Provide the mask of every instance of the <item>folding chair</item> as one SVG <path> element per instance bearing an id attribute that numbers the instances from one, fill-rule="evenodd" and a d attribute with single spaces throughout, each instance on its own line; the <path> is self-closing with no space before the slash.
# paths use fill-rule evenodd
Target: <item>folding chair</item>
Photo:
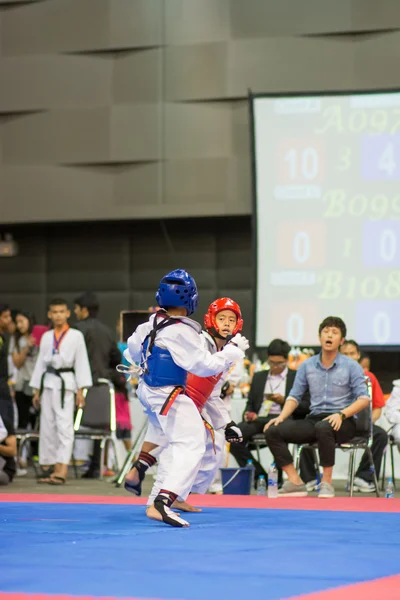
<path id="1" fill-rule="evenodd" d="M 373 438 L 372 403 L 370 402 L 368 406 L 358 413 L 356 420 L 356 436 L 348 442 L 340 444 L 336 444 L 336 448 L 346 451 L 350 451 L 350 456 L 348 477 L 349 483 L 349 497 L 353 496 L 355 474 L 356 470 L 356 455 L 358 450 L 363 450 L 367 452 L 371 470 L 373 474 L 376 496 L 380 498 L 379 488 L 379 484 L 376 473 L 371 449 Z M 319 472 L 319 463 L 317 450 L 318 446 L 314 444 L 297 445 L 296 460 L 296 468 L 299 468 L 301 452 L 304 447 L 311 448 L 314 452 L 314 457 L 315 463 Z M 371 397 L 371 384 L 369 378 L 366 377 L 366 381 L 370 397 Z"/>
<path id="2" fill-rule="evenodd" d="M 108 379 L 98 379 L 96 385 L 84 391 L 85 395 L 85 407 L 78 409 L 74 422 L 75 440 L 80 439 L 101 440 L 101 448 L 100 471 L 99 479 L 103 479 L 102 472 L 106 447 L 111 444 L 113 449 L 115 465 L 115 470 L 118 471 L 118 461 L 116 443 L 116 416 L 115 393 L 113 384 Z"/>
<path id="3" fill-rule="evenodd" d="M 256 434 L 252 436 L 251 440 L 249 441 L 248 446 L 249 450 L 251 451 L 255 450 L 255 451 L 257 455 L 257 460 L 261 465 L 261 461 L 260 450 L 266 447 L 267 447 L 266 438 L 264 433 L 259 433 L 261 434 Z M 267 468 L 266 471 L 268 470 Z"/>
<path id="4" fill-rule="evenodd" d="M 39 440 L 40 436 L 38 426 L 39 428 L 39 418 L 34 430 L 20 429 L 16 429 L 16 436 L 18 447 L 18 453 L 16 459 L 17 465 L 19 465 L 22 457 L 24 448 L 26 447 L 31 440 Z M 33 467 L 36 476 L 38 476 L 38 471 L 37 466 L 32 458 L 31 449 L 29 448 L 27 455 L 28 464 L 30 463 Z"/>

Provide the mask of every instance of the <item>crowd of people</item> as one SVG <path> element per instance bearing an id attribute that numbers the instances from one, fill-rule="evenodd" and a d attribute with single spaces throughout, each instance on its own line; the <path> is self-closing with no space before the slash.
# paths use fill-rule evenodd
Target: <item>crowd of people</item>
<path id="1" fill-rule="evenodd" d="M 243 319 L 239 305 L 232 299 L 222 297 L 211 304 L 204 318 L 204 329 L 190 317 L 197 307 L 198 295 L 195 281 L 185 270 L 175 270 L 162 279 L 156 295 L 157 303 L 148 322 L 138 327 L 125 346 L 117 343 L 113 334 L 98 318 L 99 304 L 94 293 L 85 293 L 74 301 L 75 326 L 68 325 L 71 315 L 67 302 L 61 298 L 54 298 L 49 305 L 47 325 L 37 325 L 32 314 L 0 304 L 0 485 L 10 483 L 16 474 L 27 473 L 23 457 L 17 466 L 16 429 L 40 428 L 38 453 L 41 470 L 39 483 L 64 486 L 74 446 L 73 410 L 85 405 L 85 391 L 104 379 L 112 381 L 116 391 L 118 434 L 128 451 L 131 447 L 131 426 L 126 378 L 115 369 L 123 360 L 137 380 L 135 392 L 149 419 L 145 442 L 125 482 L 126 490 L 139 496 L 146 471 L 157 463 L 157 476 L 147 505 L 147 517 L 181 527 L 189 524 L 172 509 L 187 511 L 197 510 L 186 501 L 190 493 L 205 493 L 216 482 L 227 446 L 240 467 L 252 459 L 255 469 L 255 486 L 260 476 L 268 477 L 263 466 L 252 457 L 249 444 L 255 434 L 263 434 L 279 471 L 280 495 L 303 496 L 317 488 L 319 498 L 332 498 L 335 494 L 332 477 L 336 444 L 350 441 L 355 436 L 357 416 L 372 405 L 373 440 L 372 451 L 375 472 L 379 475 L 388 437 L 387 432 L 376 424 L 385 406 L 385 399 L 378 381 L 366 366 L 357 342 L 348 338 L 345 323 L 339 317 L 326 317 L 319 327 L 320 352 L 294 350 L 282 339 L 272 340 L 268 347 L 265 364 L 252 363 L 244 356 L 250 344 L 241 334 Z M 400 382 L 395 380 L 393 391 L 386 404 L 386 416 L 392 425 L 391 434 L 400 445 Z M 359 491 L 370 492 L 376 490 L 371 466 L 366 453 L 357 468 L 355 484 Z M 312 450 L 303 449 L 299 474 L 288 449 L 290 444 L 317 444 L 322 474 L 316 472 Z M 230 417 L 230 399 L 236 387 L 247 399 L 242 423 L 235 424 Z M 100 444 L 96 442 L 85 478 L 98 477 L 100 472 Z M 372 391 L 371 398 L 366 384 L 368 380 Z"/>

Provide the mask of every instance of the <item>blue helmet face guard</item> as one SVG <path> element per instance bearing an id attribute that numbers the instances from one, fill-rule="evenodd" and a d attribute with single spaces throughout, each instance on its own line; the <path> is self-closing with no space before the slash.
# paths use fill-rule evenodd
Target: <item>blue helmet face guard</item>
<path id="1" fill-rule="evenodd" d="M 194 313 L 198 305 L 198 296 L 196 283 L 193 277 L 186 271 L 182 269 L 177 269 L 164 276 L 159 284 L 159 288 L 156 294 L 156 299 L 158 304 L 161 308 L 174 307 L 181 307 L 186 308 L 188 316 Z"/>

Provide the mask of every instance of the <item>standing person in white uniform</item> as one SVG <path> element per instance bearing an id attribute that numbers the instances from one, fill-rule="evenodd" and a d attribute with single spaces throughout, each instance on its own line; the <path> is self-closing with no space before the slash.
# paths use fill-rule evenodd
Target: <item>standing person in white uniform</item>
<path id="1" fill-rule="evenodd" d="M 185 270 L 177 269 L 162 278 L 155 298 L 161 310 L 151 317 L 148 323 L 140 325 L 128 341 L 128 351 L 131 361 L 140 362 L 142 371 L 137 394 L 149 417 L 148 434 L 161 446 L 166 447 L 165 458 L 168 470 L 163 480 L 163 485 L 147 513 L 148 517 L 178 527 L 189 526 L 187 522 L 177 516 L 170 508 L 178 496 L 185 501 L 191 490 L 202 461 L 205 450 L 206 431 L 200 413 L 191 399 L 185 393 L 188 371 L 205 378 L 227 370 L 235 361 L 243 358 L 244 352 L 238 345 L 249 347 L 247 341 L 238 334 L 225 348 L 223 352 L 211 356 L 199 335 L 201 326 L 187 317 L 195 311 L 198 303 L 197 287 L 193 278 Z"/>
<path id="2" fill-rule="evenodd" d="M 226 442 L 237 443 L 242 440 L 241 432 L 231 418 L 225 402 L 221 397 L 221 391 L 222 385 L 230 368 L 226 371 L 209 377 L 200 377 L 191 373 L 188 374 L 185 392 L 192 400 L 201 414 L 208 433 L 205 452 L 191 492 L 201 494 L 206 492 L 219 469 L 222 461 Z M 229 340 L 242 330 L 243 322 L 239 305 L 229 298 L 220 298 L 211 303 L 204 318 L 204 323 L 207 331 L 203 331 L 201 336 L 206 349 L 212 354 L 222 350 Z M 164 448 L 159 446 L 157 438 L 153 439 L 154 431 L 149 430 L 147 434 L 140 453 L 125 481 L 125 489 L 134 494 L 140 496 L 142 482 L 149 467 L 155 464 L 159 455 L 163 452 Z M 147 504 L 151 506 L 157 494 L 157 490 L 161 489 L 163 478 L 168 467 L 162 455 L 159 462 L 157 477 Z M 177 508 L 186 512 L 202 512 L 179 498 L 173 503 L 172 508 Z"/>
<path id="3" fill-rule="evenodd" d="M 74 406 L 83 407 L 85 403 L 83 389 L 92 386 L 92 379 L 86 347 L 83 335 L 80 331 L 70 328 L 67 321 L 71 314 L 64 299 L 55 299 L 50 302 L 48 316 L 54 328 L 42 336 L 39 353 L 30 384 L 34 390 L 33 403 L 36 408 L 41 407 L 40 422 L 39 461 L 46 476 L 38 480 L 42 483 L 61 485 L 65 483 L 73 448 L 74 436 L 73 422 L 74 416 Z M 51 471 L 54 464 L 54 472 Z"/>

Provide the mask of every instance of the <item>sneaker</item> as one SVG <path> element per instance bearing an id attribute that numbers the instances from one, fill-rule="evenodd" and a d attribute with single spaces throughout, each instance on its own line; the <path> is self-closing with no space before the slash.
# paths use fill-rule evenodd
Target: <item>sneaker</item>
<path id="1" fill-rule="evenodd" d="M 16 476 L 19 477 L 26 476 L 28 474 L 28 470 L 25 468 L 17 468 L 16 472 Z"/>
<path id="2" fill-rule="evenodd" d="M 322 481 L 319 488 L 318 498 L 334 498 L 335 496 L 335 491 L 333 485 L 330 484 L 326 482 Z"/>
<path id="3" fill-rule="evenodd" d="M 376 491 L 375 485 L 371 482 L 368 482 L 361 478 L 357 477 L 355 477 L 354 482 L 354 491 L 357 491 L 367 493 L 372 493 Z"/>
<path id="4" fill-rule="evenodd" d="M 282 486 L 278 491 L 278 495 L 281 497 L 304 497 L 308 495 L 308 492 L 305 483 L 299 484 L 295 484 L 289 481 L 285 481 Z"/>
<path id="5" fill-rule="evenodd" d="M 305 484 L 306 486 L 307 492 L 311 492 L 315 490 L 318 491 L 319 485 L 317 480 L 316 479 L 310 481 Z"/>

